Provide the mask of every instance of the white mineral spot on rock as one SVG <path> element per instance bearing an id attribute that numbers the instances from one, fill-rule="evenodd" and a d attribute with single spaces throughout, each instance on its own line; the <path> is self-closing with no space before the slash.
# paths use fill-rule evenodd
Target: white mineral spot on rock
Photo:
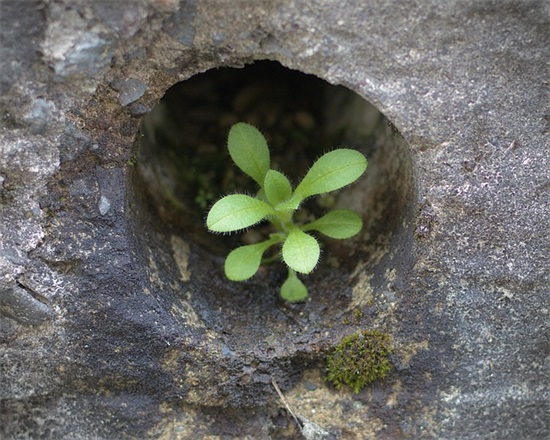
<path id="1" fill-rule="evenodd" d="M 103 195 L 100 198 L 99 204 L 98 205 L 99 211 L 101 215 L 105 215 L 110 209 L 111 205 L 111 203 L 109 199 Z"/>

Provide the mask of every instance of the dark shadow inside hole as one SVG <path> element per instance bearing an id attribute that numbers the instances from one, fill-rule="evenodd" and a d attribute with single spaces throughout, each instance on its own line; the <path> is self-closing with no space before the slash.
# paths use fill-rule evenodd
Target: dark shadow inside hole
<path id="1" fill-rule="evenodd" d="M 147 212 L 150 230 L 166 236 L 175 235 L 194 246 L 189 262 L 195 283 L 201 291 L 196 310 L 215 327 L 226 328 L 246 327 L 249 314 L 270 314 L 259 324 L 267 333 L 285 319 L 273 310 L 278 290 L 286 274 L 286 269 L 278 265 L 262 268 L 257 276 L 244 283 L 232 283 L 223 277 L 223 258 L 229 251 L 242 243 L 243 233 L 225 236 L 210 234 L 203 223 L 208 207 L 222 195 L 234 192 L 256 193 L 255 185 L 232 163 L 226 148 L 226 138 L 231 125 L 240 121 L 251 123 L 264 133 L 270 147 L 273 167 L 283 171 L 296 185 L 316 158 L 328 150 L 343 146 L 357 149 L 367 156 L 369 165 L 365 176 L 351 186 L 329 196 L 309 201 L 305 209 L 320 216 L 328 205 L 332 208 L 350 208 L 361 214 L 365 225 L 359 236 L 349 240 L 322 239 L 323 253 L 319 267 L 309 276 L 303 278 L 310 291 L 312 316 L 324 324 L 354 302 L 352 287 L 358 271 L 383 272 L 382 258 L 388 253 L 392 239 L 409 211 L 412 188 L 411 164 L 406 144 L 378 110 L 358 95 L 345 87 L 332 85 L 314 76 L 287 69 L 276 62 L 260 61 L 241 69 L 221 68 L 202 73 L 172 87 L 154 110 L 144 121 L 135 176 L 138 211 Z M 159 259 L 169 260 L 170 246 L 143 238 L 148 248 L 158 248 Z M 179 278 L 177 271 L 165 276 Z M 148 228 L 144 219 L 141 228 Z M 231 300 L 231 308 L 224 307 Z"/>

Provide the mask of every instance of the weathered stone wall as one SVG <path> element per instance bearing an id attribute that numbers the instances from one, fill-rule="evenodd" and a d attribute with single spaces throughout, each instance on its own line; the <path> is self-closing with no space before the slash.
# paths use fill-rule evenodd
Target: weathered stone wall
<path id="1" fill-rule="evenodd" d="M 150 0 L 117 2 L 64 0 L 44 2 L 6 0 L 0 3 L 0 406 L 2 436 L 8 438 L 199 438 L 205 435 L 262 438 L 290 436 L 292 420 L 283 417 L 270 379 L 278 381 L 294 410 L 341 438 L 548 438 L 548 350 L 550 190 L 550 102 L 548 77 L 550 6 L 546 1 L 341 1 L 302 0 L 288 1 L 202 1 Z M 363 243 L 376 262 L 359 259 L 351 272 L 319 270 L 314 274 L 311 300 L 291 308 L 278 301 L 270 279 L 233 290 L 224 279 L 218 258 L 146 209 L 148 198 L 135 173 L 140 122 L 172 85 L 211 68 L 242 65 L 265 58 L 351 89 L 377 107 L 403 136 L 406 153 L 396 172 L 408 174 L 397 206 L 402 212 L 399 224 L 380 239 Z M 355 396 L 328 386 L 322 378 L 325 353 L 346 334 L 362 328 L 378 328 L 390 334 L 395 348 L 393 370 L 388 378 Z"/>

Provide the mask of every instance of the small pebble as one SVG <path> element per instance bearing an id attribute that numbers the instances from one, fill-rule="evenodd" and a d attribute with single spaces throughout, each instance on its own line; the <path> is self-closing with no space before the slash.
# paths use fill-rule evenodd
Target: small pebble
<path id="1" fill-rule="evenodd" d="M 310 381 L 304 381 L 303 384 L 304 388 L 309 391 L 313 391 L 317 389 L 318 388 L 316 384 Z"/>

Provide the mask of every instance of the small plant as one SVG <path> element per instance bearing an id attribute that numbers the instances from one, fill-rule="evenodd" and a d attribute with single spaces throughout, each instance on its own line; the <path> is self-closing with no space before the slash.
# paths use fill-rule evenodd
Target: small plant
<path id="1" fill-rule="evenodd" d="M 339 189 L 357 180 L 367 168 L 367 160 L 360 152 L 349 149 L 337 149 L 320 156 L 294 190 L 286 175 L 270 168 L 270 153 L 264 136 L 254 127 L 245 123 L 237 123 L 231 128 L 228 138 L 228 148 L 231 158 L 242 171 L 254 179 L 260 188 L 255 197 L 244 194 L 227 195 L 214 204 L 208 214 L 206 224 L 211 231 L 225 233 L 245 229 L 265 219 L 273 225 L 274 230 L 265 241 L 236 248 L 227 255 L 224 268 L 227 278 L 234 281 L 246 280 L 256 273 L 262 261 L 263 254 L 272 246 L 279 246 L 282 259 L 288 267 L 288 276 L 280 290 L 281 297 L 290 302 L 303 301 L 308 295 L 307 287 L 298 279 L 297 273 L 308 274 L 316 267 L 320 256 L 319 242 L 308 232 L 316 231 L 335 239 L 351 238 L 362 229 L 362 219 L 354 212 L 347 209 L 336 209 L 314 221 L 303 225 L 294 222 L 293 216 L 305 199 Z"/>
<path id="2" fill-rule="evenodd" d="M 328 358 L 327 375 L 328 379 L 339 389 L 344 385 L 351 387 L 356 394 L 368 384 L 378 379 L 384 379 L 391 367 L 389 356 L 392 351 L 390 344 L 390 338 L 387 334 L 374 330 L 370 331 L 364 330 L 344 337 Z"/>

